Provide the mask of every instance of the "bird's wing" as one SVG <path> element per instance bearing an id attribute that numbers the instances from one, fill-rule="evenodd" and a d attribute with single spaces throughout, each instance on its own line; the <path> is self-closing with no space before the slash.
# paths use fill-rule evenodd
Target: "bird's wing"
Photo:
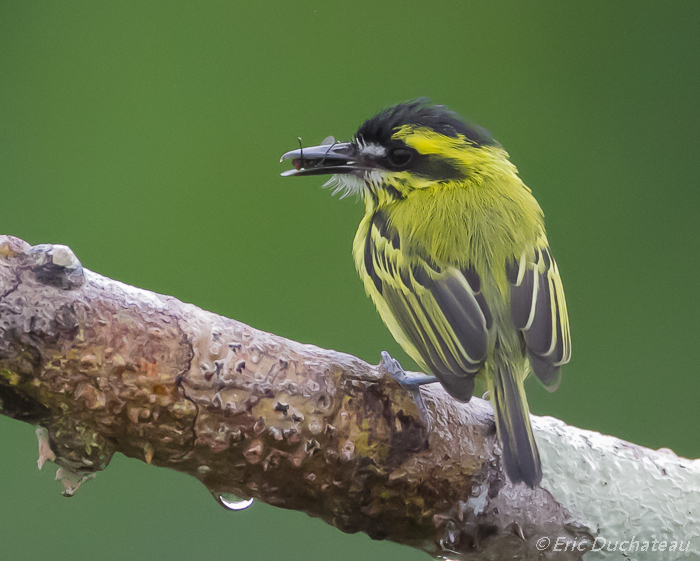
<path id="1" fill-rule="evenodd" d="M 398 324 L 407 339 L 401 345 L 410 344 L 432 372 L 452 395 L 459 399 L 468 400 L 473 390 L 473 379 L 483 366 L 489 345 L 489 332 L 492 322 L 492 317 L 480 288 L 479 278 L 472 270 L 441 269 L 427 257 L 412 253 L 409 258 L 402 250 L 400 242 L 388 231 L 385 223 L 375 219 L 370 229 L 365 248 L 365 268 L 386 307 Z"/>
<path id="2" fill-rule="evenodd" d="M 511 286 L 510 301 L 512 323 L 522 332 L 533 370 L 538 379 L 552 392 L 558 386 L 560 379 L 560 366 L 570 361 L 571 351 L 571 342 L 568 317 L 562 282 L 557 266 L 545 241 L 530 255 L 524 253 L 518 258 L 508 262 L 506 266 L 507 277 Z"/>

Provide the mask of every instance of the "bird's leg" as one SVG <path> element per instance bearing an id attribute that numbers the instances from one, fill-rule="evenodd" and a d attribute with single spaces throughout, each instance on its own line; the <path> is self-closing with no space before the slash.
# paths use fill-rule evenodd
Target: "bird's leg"
<path id="1" fill-rule="evenodd" d="M 380 366 L 403 387 L 410 391 L 416 392 L 420 386 L 438 381 L 435 376 L 425 374 L 409 373 L 405 372 L 398 361 L 390 356 L 388 352 L 382 350 Z"/>

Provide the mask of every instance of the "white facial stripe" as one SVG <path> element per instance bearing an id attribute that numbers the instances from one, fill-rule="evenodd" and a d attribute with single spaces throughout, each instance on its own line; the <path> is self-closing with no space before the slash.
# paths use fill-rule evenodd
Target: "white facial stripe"
<path id="1" fill-rule="evenodd" d="M 377 157 L 381 157 L 386 156 L 387 152 L 386 148 L 382 146 L 377 144 L 372 143 L 370 144 L 366 144 L 361 147 L 361 155 L 367 155 Z"/>

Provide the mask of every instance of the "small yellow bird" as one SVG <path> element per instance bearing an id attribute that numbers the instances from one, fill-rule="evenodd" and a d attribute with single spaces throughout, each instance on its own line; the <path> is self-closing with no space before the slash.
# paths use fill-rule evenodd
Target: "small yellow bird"
<path id="1" fill-rule="evenodd" d="M 434 375 L 411 378 L 398 369 L 397 379 L 411 388 L 437 379 L 451 396 L 461 401 L 470 401 L 476 375 L 485 377 L 493 405 L 506 473 L 514 483 L 522 482 L 534 488 L 542 479 L 541 463 L 531 427 L 523 380 L 532 372 L 552 392 L 560 381 L 560 366 L 570 360 L 571 348 L 569 324 L 561 279 L 546 238 L 542 210 L 503 149 L 484 129 L 468 124 L 445 107 L 421 99 L 392 106 L 363 123 L 351 142 L 339 143 L 330 138 L 323 145 L 287 152 L 282 159 L 292 159 L 294 167 L 282 176 L 334 174 L 328 184 L 343 195 L 356 194 L 364 199 L 365 213 L 353 242 L 354 260 L 366 290 L 395 339 L 426 373 Z"/>

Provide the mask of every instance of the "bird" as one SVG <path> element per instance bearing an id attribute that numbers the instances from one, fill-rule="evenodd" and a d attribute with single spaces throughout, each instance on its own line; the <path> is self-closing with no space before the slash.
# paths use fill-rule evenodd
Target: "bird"
<path id="1" fill-rule="evenodd" d="M 387 107 L 361 125 L 350 142 L 337 142 L 330 136 L 321 145 L 293 150 L 281 156 L 293 164 L 282 176 L 332 175 L 326 185 L 342 196 L 357 195 L 364 203 L 364 214 L 353 242 L 354 262 L 368 294 L 393 337 L 425 373 L 411 378 L 398 366 L 393 372 L 399 381 L 414 388 L 438 380 L 450 396 L 465 403 L 471 399 L 476 378 L 485 380 L 493 410 L 504 470 L 512 483 L 536 487 L 542 480 L 541 460 L 532 429 L 524 383 L 531 372 L 550 392 L 556 390 L 561 378 L 561 366 L 571 359 L 570 327 L 561 277 L 546 236 L 543 211 L 503 147 L 486 130 L 467 121 L 448 108 L 421 98 Z"/>

